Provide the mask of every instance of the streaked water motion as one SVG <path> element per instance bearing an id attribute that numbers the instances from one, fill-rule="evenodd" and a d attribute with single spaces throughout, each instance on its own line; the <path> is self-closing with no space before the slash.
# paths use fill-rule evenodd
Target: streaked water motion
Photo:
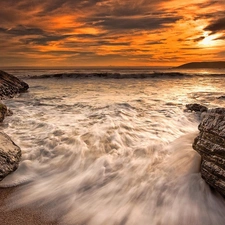
<path id="1" fill-rule="evenodd" d="M 217 193 L 209 188 L 199 174 L 200 157 L 192 148 L 192 143 L 198 132 L 197 128 L 199 121 L 198 115 L 193 113 L 185 112 L 185 104 L 196 102 L 211 107 L 224 106 L 224 100 L 217 98 L 224 94 L 225 78 L 218 76 L 205 76 L 201 75 L 197 76 L 182 77 L 178 76 L 151 77 L 144 79 L 107 79 L 103 78 L 79 79 L 72 77 L 36 79 L 25 78 L 30 87 L 29 92 L 22 94 L 15 99 L 7 100 L 7 105 L 14 111 L 14 115 L 6 119 L 2 128 L 21 147 L 23 155 L 18 170 L 6 178 L 0 183 L 0 187 L 20 186 L 12 197 L 14 204 L 6 206 L 10 208 L 26 206 L 45 209 L 48 218 L 57 220 L 62 224 L 113 225 L 117 224 L 136 225 L 185 225 L 189 224 L 198 225 L 225 225 L 225 203 L 223 198 Z"/>

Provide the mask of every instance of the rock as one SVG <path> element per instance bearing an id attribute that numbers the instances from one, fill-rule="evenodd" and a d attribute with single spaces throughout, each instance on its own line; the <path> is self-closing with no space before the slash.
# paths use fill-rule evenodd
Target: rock
<path id="1" fill-rule="evenodd" d="M 7 109 L 6 105 L 5 105 L 1 103 L 0 104 L 0 122 L 3 122 L 4 119 L 7 114 Z"/>
<path id="2" fill-rule="evenodd" d="M 0 180 L 1 180 L 9 174 L 17 169 L 21 156 L 21 149 L 11 140 L 9 136 L 2 132 L 0 132 Z"/>
<path id="3" fill-rule="evenodd" d="M 187 110 L 193 111 L 196 112 L 205 112 L 209 109 L 208 108 L 202 105 L 195 103 L 193 104 L 187 104 L 186 106 Z"/>
<path id="4" fill-rule="evenodd" d="M 223 95 L 218 97 L 216 98 L 218 99 L 225 99 L 225 95 Z"/>
<path id="5" fill-rule="evenodd" d="M 27 91 L 28 87 L 29 88 L 28 84 L 24 82 L 16 77 L 5 72 L 0 70 L 0 99 L 11 98 L 15 96 L 16 94 Z"/>
<path id="6" fill-rule="evenodd" d="M 202 120 L 198 128 L 199 128 L 200 132 L 198 137 L 196 137 L 193 144 L 193 148 L 200 154 L 202 158 L 201 167 L 200 171 L 203 178 L 208 184 L 216 189 L 220 193 L 225 196 L 225 108 L 218 108 L 214 109 L 210 109 L 204 115 Z"/>
<path id="7" fill-rule="evenodd" d="M 2 120 L 4 120 L 6 116 L 12 116 L 13 114 L 12 110 L 7 107 L 7 106 L 0 102 L 0 123 L 4 121 Z"/>
<path id="8" fill-rule="evenodd" d="M 11 109 L 7 107 L 7 111 L 6 116 L 12 116 L 13 115 L 13 111 Z"/>

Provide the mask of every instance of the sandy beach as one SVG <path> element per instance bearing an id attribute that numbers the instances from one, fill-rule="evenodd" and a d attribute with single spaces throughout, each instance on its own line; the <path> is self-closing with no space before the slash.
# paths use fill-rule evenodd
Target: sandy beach
<path id="1" fill-rule="evenodd" d="M 1 209 L 0 220 L 0 224 L 3 225 L 55 225 L 58 223 L 54 222 L 50 222 L 46 220 L 45 219 L 42 215 L 43 215 L 43 212 L 39 211 L 35 211 L 31 209 L 25 208 L 18 209 L 14 210 L 10 210 L 4 209 L 4 208 L 10 200 L 10 195 L 14 192 L 16 188 L 0 188 Z"/>

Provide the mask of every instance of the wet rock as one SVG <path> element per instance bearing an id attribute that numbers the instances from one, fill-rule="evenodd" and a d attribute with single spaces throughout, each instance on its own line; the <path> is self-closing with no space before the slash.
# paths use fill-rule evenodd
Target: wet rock
<path id="1" fill-rule="evenodd" d="M 200 104 L 195 103 L 193 104 L 187 104 L 186 106 L 187 110 L 193 111 L 196 112 L 205 112 L 209 109 L 207 107 Z"/>
<path id="2" fill-rule="evenodd" d="M 0 70 L 0 99 L 11 98 L 15 96 L 16 94 L 27 91 L 28 87 L 29 88 L 28 84 L 24 82 L 16 77 L 12 75 Z"/>
<path id="3" fill-rule="evenodd" d="M 199 136 L 194 139 L 193 148 L 200 154 L 202 158 L 201 169 L 201 174 L 203 178 L 209 185 L 213 187 L 223 195 L 225 196 L 225 108 L 218 108 L 214 109 L 210 109 L 204 115 L 202 120 L 199 126 L 199 132 L 200 130 Z"/>
<path id="4" fill-rule="evenodd" d="M 6 115 L 7 115 L 7 109 L 6 105 L 5 105 L 2 103 L 0 103 L 0 122 L 4 122 L 2 121 L 4 120 Z"/>
<path id="5" fill-rule="evenodd" d="M 218 97 L 216 98 L 218 99 L 225 99 L 225 95 L 223 95 Z"/>
<path id="6" fill-rule="evenodd" d="M 13 111 L 11 109 L 7 107 L 7 111 L 6 116 L 12 116 L 13 115 Z"/>
<path id="7" fill-rule="evenodd" d="M 21 149 L 11 140 L 9 136 L 2 132 L 0 132 L 0 181 L 9 174 L 17 169 L 21 156 Z"/>
<path id="8" fill-rule="evenodd" d="M 2 120 L 4 120 L 6 116 L 12 116 L 13 114 L 12 110 L 7 107 L 7 106 L 0 102 L 0 123 L 4 121 Z"/>

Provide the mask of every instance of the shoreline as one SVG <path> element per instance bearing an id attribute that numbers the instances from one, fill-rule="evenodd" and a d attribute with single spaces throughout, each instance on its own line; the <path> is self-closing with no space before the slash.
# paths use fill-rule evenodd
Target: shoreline
<path id="1" fill-rule="evenodd" d="M 35 211 L 35 209 L 27 208 L 21 208 L 10 210 L 6 209 L 7 203 L 7 201 L 11 201 L 10 197 L 11 197 L 13 192 L 15 191 L 17 187 L 11 187 L 9 188 L 0 188 L 0 197 L 1 205 L 0 224 L 3 225 L 55 225 L 59 224 L 55 221 L 50 222 L 46 218 L 45 220 L 44 212 L 43 212 L 39 210 Z"/>

